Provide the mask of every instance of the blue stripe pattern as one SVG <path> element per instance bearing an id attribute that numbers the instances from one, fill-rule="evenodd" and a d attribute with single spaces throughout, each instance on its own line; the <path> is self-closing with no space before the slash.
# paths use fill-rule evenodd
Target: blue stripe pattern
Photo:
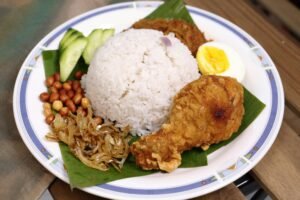
<path id="1" fill-rule="evenodd" d="M 253 47 L 254 45 L 249 39 L 237 30 L 232 27 L 226 23 L 214 17 L 203 12 L 197 11 L 199 10 L 188 9 L 190 13 L 197 14 L 195 15 L 201 16 L 203 17 L 211 20 L 218 23 L 220 25 L 221 25 L 226 28 L 233 32 L 233 33 L 239 37 L 248 44 L 249 47 Z"/>
<path id="2" fill-rule="evenodd" d="M 200 181 L 187 185 L 172 188 L 156 189 L 134 189 L 117 186 L 106 184 L 99 185 L 99 187 L 117 192 L 119 192 L 129 194 L 149 195 L 157 195 L 170 194 L 175 193 L 182 192 L 198 188 L 203 186 L 214 182 L 218 180 L 214 177 L 216 176 L 213 176 L 201 181 Z"/>
<path id="3" fill-rule="evenodd" d="M 276 118 L 278 106 L 278 92 L 277 87 L 274 76 L 271 70 L 267 70 L 266 72 L 270 81 L 271 85 L 272 96 L 272 100 L 271 111 L 270 116 L 265 129 L 264 129 L 263 133 L 257 142 L 254 146 L 245 156 L 247 159 L 251 159 L 262 146 L 263 145 L 270 134 Z"/>
<path id="4" fill-rule="evenodd" d="M 26 70 L 22 81 L 20 92 L 20 106 L 21 114 L 23 122 L 28 134 L 32 141 L 35 145 L 46 158 L 47 159 L 51 158 L 52 156 L 41 143 L 34 132 L 31 125 L 27 114 L 26 105 L 26 93 L 27 89 L 28 79 L 30 75 L 31 70 Z"/>

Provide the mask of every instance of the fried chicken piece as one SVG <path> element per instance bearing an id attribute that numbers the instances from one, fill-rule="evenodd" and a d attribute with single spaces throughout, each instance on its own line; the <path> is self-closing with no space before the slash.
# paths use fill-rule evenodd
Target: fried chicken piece
<path id="1" fill-rule="evenodd" d="M 162 125 L 161 129 L 150 135 L 144 136 L 132 144 L 130 149 L 136 160 L 136 164 L 146 170 L 157 169 L 170 172 L 177 168 L 181 163 L 181 153 L 194 147 L 205 147 L 218 142 L 229 139 L 234 132 L 238 130 L 244 113 L 243 100 L 243 86 L 233 78 L 217 76 L 206 76 L 202 75 L 199 79 L 192 82 L 187 85 L 175 96 L 168 121 Z"/>
<path id="2" fill-rule="evenodd" d="M 188 47 L 194 56 L 195 56 L 200 45 L 205 44 L 206 40 L 203 33 L 199 30 L 197 26 L 186 22 L 182 20 L 177 20 L 173 19 L 168 20 L 164 19 L 143 19 L 139 21 L 135 23 L 134 23 L 132 27 L 136 29 L 152 29 L 156 30 L 161 31 L 166 35 L 172 32 L 174 33 L 176 38 L 177 38 Z"/>

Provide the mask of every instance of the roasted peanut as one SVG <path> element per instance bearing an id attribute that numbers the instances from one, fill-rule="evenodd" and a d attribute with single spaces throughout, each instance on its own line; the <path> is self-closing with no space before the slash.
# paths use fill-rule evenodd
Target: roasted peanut
<path id="1" fill-rule="evenodd" d="M 47 116 L 45 120 L 48 125 L 49 123 L 49 125 L 53 122 L 54 118 L 55 118 L 53 114 L 52 114 L 48 116 Z"/>
<path id="2" fill-rule="evenodd" d="M 62 88 L 62 89 L 59 90 L 59 93 L 60 95 L 67 94 L 67 91 L 66 90 Z"/>
<path id="3" fill-rule="evenodd" d="M 53 114 L 51 108 L 47 108 L 43 110 L 43 113 L 45 117 L 49 117 L 48 116 Z"/>
<path id="4" fill-rule="evenodd" d="M 75 94 L 73 90 L 69 90 L 68 92 L 67 90 L 67 95 L 71 100 L 73 98 Z"/>
<path id="5" fill-rule="evenodd" d="M 85 109 L 87 109 L 90 104 L 89 100 L 87 99 L 89 98 L 85 98 L 85 97 L 81 99 L 81 106 Z"/>
<path id="6" fill-rule="evenodd" d="M 100 117 L 95 117 L 93 118 L 94 122 L 98 125 L 101 125 L 103 123 L 103 119 Z"/>
<path id="7" fill-rule="evenodd" d="M 80 86 L 76 91 L 76 93 L 78 93 L 83 94 L 83 90 Z"/>
<path id="8" fill-rule="evenodd" d="M 72 89 L 75 91 L 79 88 L 81 87 L 80 82 L 78 80 L 74 80 L 72 84 Z"/>
<path id="9" fill-rule="evenodd" d="M 39 97 L 42 102 L 47 102 L 48 101 L 50 96 L 47 92 L 42 92 L 44 93 L 41 93 Z"/>
<path id="10" fill-rule="evenodd" d="M 75 74 L 75 78 L 78 80 L 80 80 L 83 74 L 83 72 L 81 71 L 77 71 Z"/>
<path id="11" fill-rule="evenodd" d="M 79 93 L 75 94 L 75 96 L 73 98 L 73 102 L 77 105 L 81 103 L 82 95 Z"/>
<path id="12" fill-rule="evenodd" d="M 53 88 L 54 87 L 59 90 L 60 88 L 61 90 L 62 86 L 61 82 L 57 81 L 56 80 L 53 84 Z"/>
<path id="13" fill-rule="evenodd" d="M 69 100 L 66 101 L 66 105 L 71 112 L 74 113 L 75 113 L 76 109 L 76 107 L 73 101 L 69 99 Z"/>
<path id="14" fill-rule="evenodd" d="M 45 117 L 46 117 L 52 114 L 51 105 L 50 103 L 44 103 L 43 106 L 43 113 Z"/>
<path id="15" fill-rule="evenodd" d="M 44 103 L 43 105 L 43 109 L 51 109 L 51 104 L 49 103 Z"/>
<path id="16" fill-rule="evenodd" d="M 58 93 L 58 89 L 53 86 L 52 85 L 49 89 L 50 93 Z"/>
<path id="17" fill-rule="evenodd" d="M 60 81 L 60 75 L 57 71 L 53 76 L 55 81 Z"/>
<path id="18" fill-rule="evenodd" d="M 68 91 L 72 89 L 72 84 L 71 84 L 67 82 L 63 83 L 63 88 Z"/>
<path id="19" fill-rule="evenodd" d="M 50 103 L 53 103 L 54 101 L 59 99 L 59 94 L 57 93 L 51 93 L 49 100 Z"/>
<path id="20" fill-rule="evenodd" d="M 53 84 L 55 80 L 53 76 L 48 77 L 46 78 L 46 82 L 45 83 L 47 87 L 51 87 Z"/>
<path id="21" fill-rule="evenodd" d="M 52 105 L 52 108 L 57 111 L 61 111 L 60 110 L 63 106 L 63 105 L 62 101 L 58 100 L 55 100 Z"/>
<path id="22" fill-rule="evenodd" d="M 60 95 L 60 99 L 62 102 L 66 102 L 69 98 L 67 94 L 62 94 Z"/>
<path id="23" fill-rule="evenodd" d="M 68 107 L 62 107 L 59 112 L 61 116 L 66 116 L 67 115 L 69 111 Z"/>

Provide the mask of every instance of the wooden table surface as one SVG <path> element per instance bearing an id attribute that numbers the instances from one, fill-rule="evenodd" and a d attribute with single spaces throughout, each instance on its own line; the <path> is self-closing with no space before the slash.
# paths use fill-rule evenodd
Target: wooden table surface
<path id="1" fill-rule="evenodd" d="M 0 137 L 0 199 L 37 199 L 48 188 L 55 199 L 102 199 L 77 190 L 72 192 L 66 184 L 57 179 L 38 163 L 25 146 L 20 137 L 15 124 L 12 109 L 12 97 L 14 83 L 19 69 L 26 56 L 39 40 L 51 30 L 63 22 L 83 12 L 108 4 L 122 2 L 115 0 L 57 0 L 49 1 L 27 0 L 1 0 L 0 5 L 0 65 L 1 69 L 0 100 L 1 104 Z M 236 0 L 185 0 L 187 4 L 211 11 L 233 22 L 245 30 L 257 40 L 269 53 L 276 65 L 282 79 L 285 92 L 285 98 L 286 102 L 284 120 L 278 137 L 268 153 L 251 172 L 256 179 L 273 199 L 300 199 L 300 141 L 299 137 L 300 129 L 300 83 L 299 79 L 300 73 L 300 51 L 299 44 L 286 36 L 270 24 L 257 12 L 251 6 L 248 1 Z M 231 183 L 223 189 L 196 199 L 245 199 L 244 195 Z"/>

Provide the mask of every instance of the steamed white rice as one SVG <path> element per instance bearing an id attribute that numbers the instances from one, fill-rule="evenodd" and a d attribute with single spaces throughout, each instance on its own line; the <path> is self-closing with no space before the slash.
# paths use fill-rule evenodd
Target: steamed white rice
<path id="1" fill-rule="evenodd" d="M 172 99 L 179 90 L 188 83 L 198 78 L 199 76 L 196 62 L 188 48 L 172 35 L 164 36 L 162 32 L 153 30 L 139 29 L 131 29 L 118 34 L 106 42 L 104 46 L 97 51 L 92 61 L 87 74 L 84 79 L 84 84 L 86 95 L 90 100 L 95 114 L 115 122 L 120 126 L 130 125 L 132 134 L 143 135 L 156 130 L 166 121 L 171 105 Z"/>

